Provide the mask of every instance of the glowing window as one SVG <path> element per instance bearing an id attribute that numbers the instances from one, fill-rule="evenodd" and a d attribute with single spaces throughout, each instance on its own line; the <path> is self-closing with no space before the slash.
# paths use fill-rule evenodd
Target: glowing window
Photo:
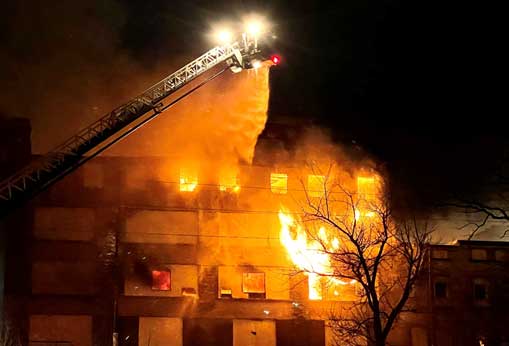
<path id="1" fill-rule="evenodd" d="M 182 170 L 180 171 L 179 184 L 179 190 L 182 192 L 191 192 L 195 190 L 198 184 L 198 177 L 196 173 L 196 172 L 186 170 Z"/>
<path id="2" fill-rule="evenodd" d="M 307 192 L 310 197 L 324 197 L 325 193 L 325 176 L 321 175 L 308 175 L 307 188 Z"/>
<path id="3" fill-rule="evenodd" d="M 238 177 L 236 174 L 222 174 L 220 178 L 220 185 L 219 187 L 220 191 L 229 192 L 233 192 L 238 193 L 240 190 L 240 185 Z"/>
<path id="4" fill-rule="evenodd" d="M 171 290 L 171 275 L 170 271 L 166 271 L 154 270 L 152 272 L 152 289 L 155 290 L 167 291 Z"/>
<path id="5" fill-rule="evenodd" d="M 271 191 L 272 193 L 281 194 L 286 194 L 287 192 L 288 177 L 287 174 L 279 173 L 271 173 L 270 179 L 271 187 Z"/>
<path id="6" fill-rule="evenodd" d="M 372 177 L 358 177 L 357 180 L 357 191 L 359 200 L 372 201 L 374 200 L 377 192 L 376 190 L 375 179 Z"/>

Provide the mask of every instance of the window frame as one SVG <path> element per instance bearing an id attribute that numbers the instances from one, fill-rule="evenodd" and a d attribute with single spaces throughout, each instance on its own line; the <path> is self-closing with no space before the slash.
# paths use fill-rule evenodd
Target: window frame
<path id="1" fill-rule="evenodd" d="M 288 174 L 286 173 L 270 173 L 270 187 L 271 193 L 276 194 L 282 195 L 288 193 Z M 273 186 L 274 180 L 279 181 L 283 180 L 284 177 L 284 189 L 280 187 Z"/>
<path id="2" fill-rule="evenodd" d="M 445 279 L 441 278 L 434 281 L 433 290 L 433 295 L 436 300 L 444 300 L 449 298 L 449 288 L 448 281 Z M 437 293 L 438 291 L 436 286 L 441 284 L 445 286 L 443 288 L 444 296 L 439 296 Z"/>
<path id="3" fill-rule="evenodd" d="M 490 285 L 489 281 L 483 278 L 475 278 L 472 282 L 472 292 L 474 304 L 479 305 L 485 305 L 489 304 L 490 295 L 489 294 Z M 478 298 L 477 296 L 477 292 L 476 287 L 484 287 L 484 298 Z"/>
<path id="4" fill-rule="evenodd" d="M 472 248 L 470 251 L 470 256 L 472 261 L 478 262 L 482 262 L 490 260 L 489 259 L 489 254 L 487 249 L 477 248 Z M 484 258 L 480 258 L 479 256 L 474 255 L 474 253 L 482 253 L 480 252 L 484 252 L 485 255 Z"/>
<path id="5" fill-rule="evenodd" d="M 250 299 L 253 298 L 260 298 L 265 299 L 267 291 L 266 278 L 266 273 L 264 272 L 243 272 L 242 275 L 242 293 L 247 294 Z M 249 280 L 249 276 L 258 276 L 263 277 L 263 291 L 261 290 L 257 290 L 249 289 L 246 285 L 246 279 Z M 255 278 L 251 278 L 252 281 Z M 256 279 L 259 280 L 260 278 Z"/>
<path id="6" fill-rule="evenodd" d="M 435 248 L 434 250 L 432 247 L 431 252 L 431 258 L 434 260 L 449 260 L 449 250 L 440 248 Z M 435 255 L 439 253 L 445 253 L 445 257 Z"/>
<path id="7" fill-rule="evenodd" d="M 309 197 L 320 198 L 324 198 L 326 193 L 326 184 L 327 178 L 325 175 L 315 174 L 308 174 L 307 177 L 307 188 L 306 193 Z M 320 189 L 314 190 L 316 189 L 311 189 L 311 182 L 313 179 L 317 179 L 316 180 L 313 184 L 313 186 L 316 182 L 316 184 L 320 183 L 321 186 Z"/>
<path id="8" fill-rule="evenodd" d="M 154 291 L 161 291 L 165 292 L 173 290 L 172 289 L 171 270 L 167 268 L 163 268 L 165 269 L 152 269 L 151 272 L 152 281 L 151 286 L 151 290 Z M 168 288 L 164 289 L 159 287 L 162 285 L 156 286 L 154 280 L 156 279 L 154 275 L 155 272 L 162 273 L 168 273 Z"/>

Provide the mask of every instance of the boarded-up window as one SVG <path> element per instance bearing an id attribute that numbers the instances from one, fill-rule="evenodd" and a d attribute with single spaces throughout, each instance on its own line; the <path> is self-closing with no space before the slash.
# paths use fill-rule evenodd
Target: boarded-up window
<path id="1" fill-rule="evenodd" d="M 233 336 L 232 332 L 233 328 L 233 320 L 229 319 L 211 318 L 201 318 L 197 319 L 183 319 L 183 342 L 184 346 L 231 346 L 233 343 Z"/>
<path id="2" fill-rule="evenodd" d="M 324 321 L 314 320 L 295 319 L 293 320 L 276 320 L 276 330 L 277 346 L 322 346 L 326 344 L 325 335 L 325 325 Z M 338 344 L 343 346 L 343 343 Z"/>
<path id="3" fill-rule="evenodd" d="M 157 290 L 166 291 L 171 290 L 171 275 L 170 271 L 156 270 L 152 270 L 152 288 L 153 290 Z"/>
<path id="4" fill-rule="evenodd" d="M 97 284 L 95 280 L 96 268 L 95 263 L 91 262 L 77 262 L 73 263 L 50 261 L 41 261 L 32 263 L 32 292 L 35 294 L 76 294 L 83 295 L 94 294 L 97 289 Z"/>
<path id="5" fill-rule="evenodd" d="M 198 232 L 198 214 L 194 212 L 160 211 L 140 210 L 128 217 L 126 224 L 126 230 L 123 241 L 134 243 L 155 243 L 178 244 L 196 244 Z"/>
<path id="6" fill-rule="evenodd" d="M 92 239 L 94 235 L 95 223 L 95 213 L 93 209 L 89 208 L 63 208 L 41 207 L 35 209 L 34 234 L 37 239 L 64 240 L 68 240 L 87 241 Z"/>
<path id="7" fill-rule="evenodd" d="M 276 333 L 275 322 L 266 320 L 261 321 L 257 320 L 233 320 L 233 346 L 276 346 Z"/>
<path id="8" fill-rule="evenodd" d="M 271 182 L 271 191 L 272 193 L 281 194 L 286 194 L 288 189 L 288 178 L 287 174 L 279 173 L 271 173 L 270 180 L 271 178 L 270 184 Z"/>
<path id="9" fill-rule="evenodd" d="M 448 251 L 443 249 L 433 249 L 432 252 L 432 258 L 435 259 L 448 259 Z"/>
<path id="10" fill-rule="evenodd" d="M 103 188 L 104 184 L 104 173 L 103 166 L 99 164 L 93 162 L 89 162 L 83 166 L 83 183 L 85 188 Z"/>
<path id="11" fill-rule="evenodd" d="M 325 193 L 325 186 L 326 180 L 325 176 L 321 175 L 308 175 L 307 188 L 307 194 L 311 197 L 324 197 Z"/>
<path id="12" fill-rule="evenodd" d="M 484 249 L 472 249 L 471 254 L 472 261 L 473 260 L 482 261 L 487 260 L 487 251 Z"/>
<path id="13" fill-rule="evenodd" d="M 178 318 L 141 317 L 139 319 L 139 335 L 138 346 L 183 346 L 183 338 L 182 334 L 183 326 L 182 319 Z"/>
<path id="14" fill-rule="evenodd" d="M 48 345 L 77 346 L 92 346 L 92 320 L 91 316 L 83 315 L 31 315 L 30 320 L 29 341 L 30 345 L 39 345 L 43 344 Z"/>
<path id="15" fill-rule="evenodd" d="M 265 273 L 243 273 L 243 292 L 246 293 L 265 293 Z"/>
<path id="16" fill-rule="evenodd" d="M 497 261 L 504 262 L 509 261 L 509 252 L 505 250 L 496 250 L 495 254 L 496 260 Z"/>

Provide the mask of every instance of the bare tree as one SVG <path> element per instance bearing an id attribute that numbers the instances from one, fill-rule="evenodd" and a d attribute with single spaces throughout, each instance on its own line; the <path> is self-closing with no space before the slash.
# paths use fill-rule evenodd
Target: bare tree
<path id="1" fill-rule="evenodd" d="M 487 226 L 490 221 L 496 221 L 503 224 L 503 228 L 499 235 L 501 239 L 509 235 L 509 153 L 505 153 L 501 158 L 494 173 L 482 182 L 479 182 L 479 188 L 470 193 L 456 192 L 452 200 L 445 204 L 446 207 L 453 207 L 462 211 L 468 214 L 472 214 L 478 218 L 478 222 L 471 222 L 466 224 L 463 228 L 473 227 L 470 232 L 469 239 L 474 237 Z"/>
<path id="2" fill-rule="evenodd" d="M 406 220 L 397 220 L 392 213 L 389 194 L 382 192 L 383 188 L 376 189 L 379 193 L 370 195 L 359 193 L 352 189 L 348 189 L 332 177 L 330 168 L 324 175 L 322 191 L 311 191 L 305 187 L 306 204 L 302 206 L 303 211 L 301 220 L 293 224 L 292 237 L 299 237 L 299 232 L 305 232 L 308 243 L 318 256 L 327 256 L 320 264 L 312 263 L 313 254 L 309 255 L 309 265 L 301 265 L 302 270 L 332 285 L 340 284 L 344 285 L 351 284 L 356 287 L 355 301 L 348 310 L 331 311 L 329 318 L 330 327 L 337 345 L 366 345 L 386 346 L 388 335 L 403 311 L 423 266 L 427 247 L 432 231 L 427 222 L 420 222 L 414 218 Z"/>

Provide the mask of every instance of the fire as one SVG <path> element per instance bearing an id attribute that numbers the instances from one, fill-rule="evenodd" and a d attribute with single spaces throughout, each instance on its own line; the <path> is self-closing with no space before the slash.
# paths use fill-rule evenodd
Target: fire
<path id="1" fill-rule="evenodd" d="M 308 277 L 309 299 L 314 300 L 319 300 L 323 299 L 323 294 L 324 286 L 329 285 L 344 285 L 355 284 L 356 280 L 346 281 L 333 277 L 334 271 L 331 265 L 330 257 L 327 252 L 332 252 L 339 249 L 340 243 L 338 238 L 334 237 L 329 237 L 325 228 L 321 226 L 318 231 L 314 240 L 312 236 L 308 237 L 308 233 L 294 219 L 291 215 L 283 210 L 279 211 L 279 218 L 281 226 L 280 235 L 280 240 L 294 265 L 304 272 Z M 334 295 L 339 295 L 338 291 L 334 289 Z"/>
<path id="2" fill-rule="evenodd" d="M 239 180 L 237 174 L 233 173 L 223 173 L 220 177 L 220 185 L 219 187 L 220 191 L 227 192 L 231 192 L 238 193 L 240 190 L 240 185 Z"/>
<path id="3" fill-rule="evenodd" d="M 357 179 L 357 200 L 358 198 L 357 206 L 358 210 L 355 210 L 355 218 L 358 222 L 361 216 L 364 216 L 370 218 L 375 216 L 375 212 L 373 210 L 373 205 L 377 203 L 379 188 L 378 183 L 376 177 L 371 176 L 367 177 L 363 176 L 359 176 Z"/>
<path id="4" fill-rule="evenodd" d="M 191 171 L 182 170 L 180 171 L 179 184 L 179 190 L 182 192 L 191 192 L 195 190 L 198 184 L 198 177 L 196 173 Z"/>

